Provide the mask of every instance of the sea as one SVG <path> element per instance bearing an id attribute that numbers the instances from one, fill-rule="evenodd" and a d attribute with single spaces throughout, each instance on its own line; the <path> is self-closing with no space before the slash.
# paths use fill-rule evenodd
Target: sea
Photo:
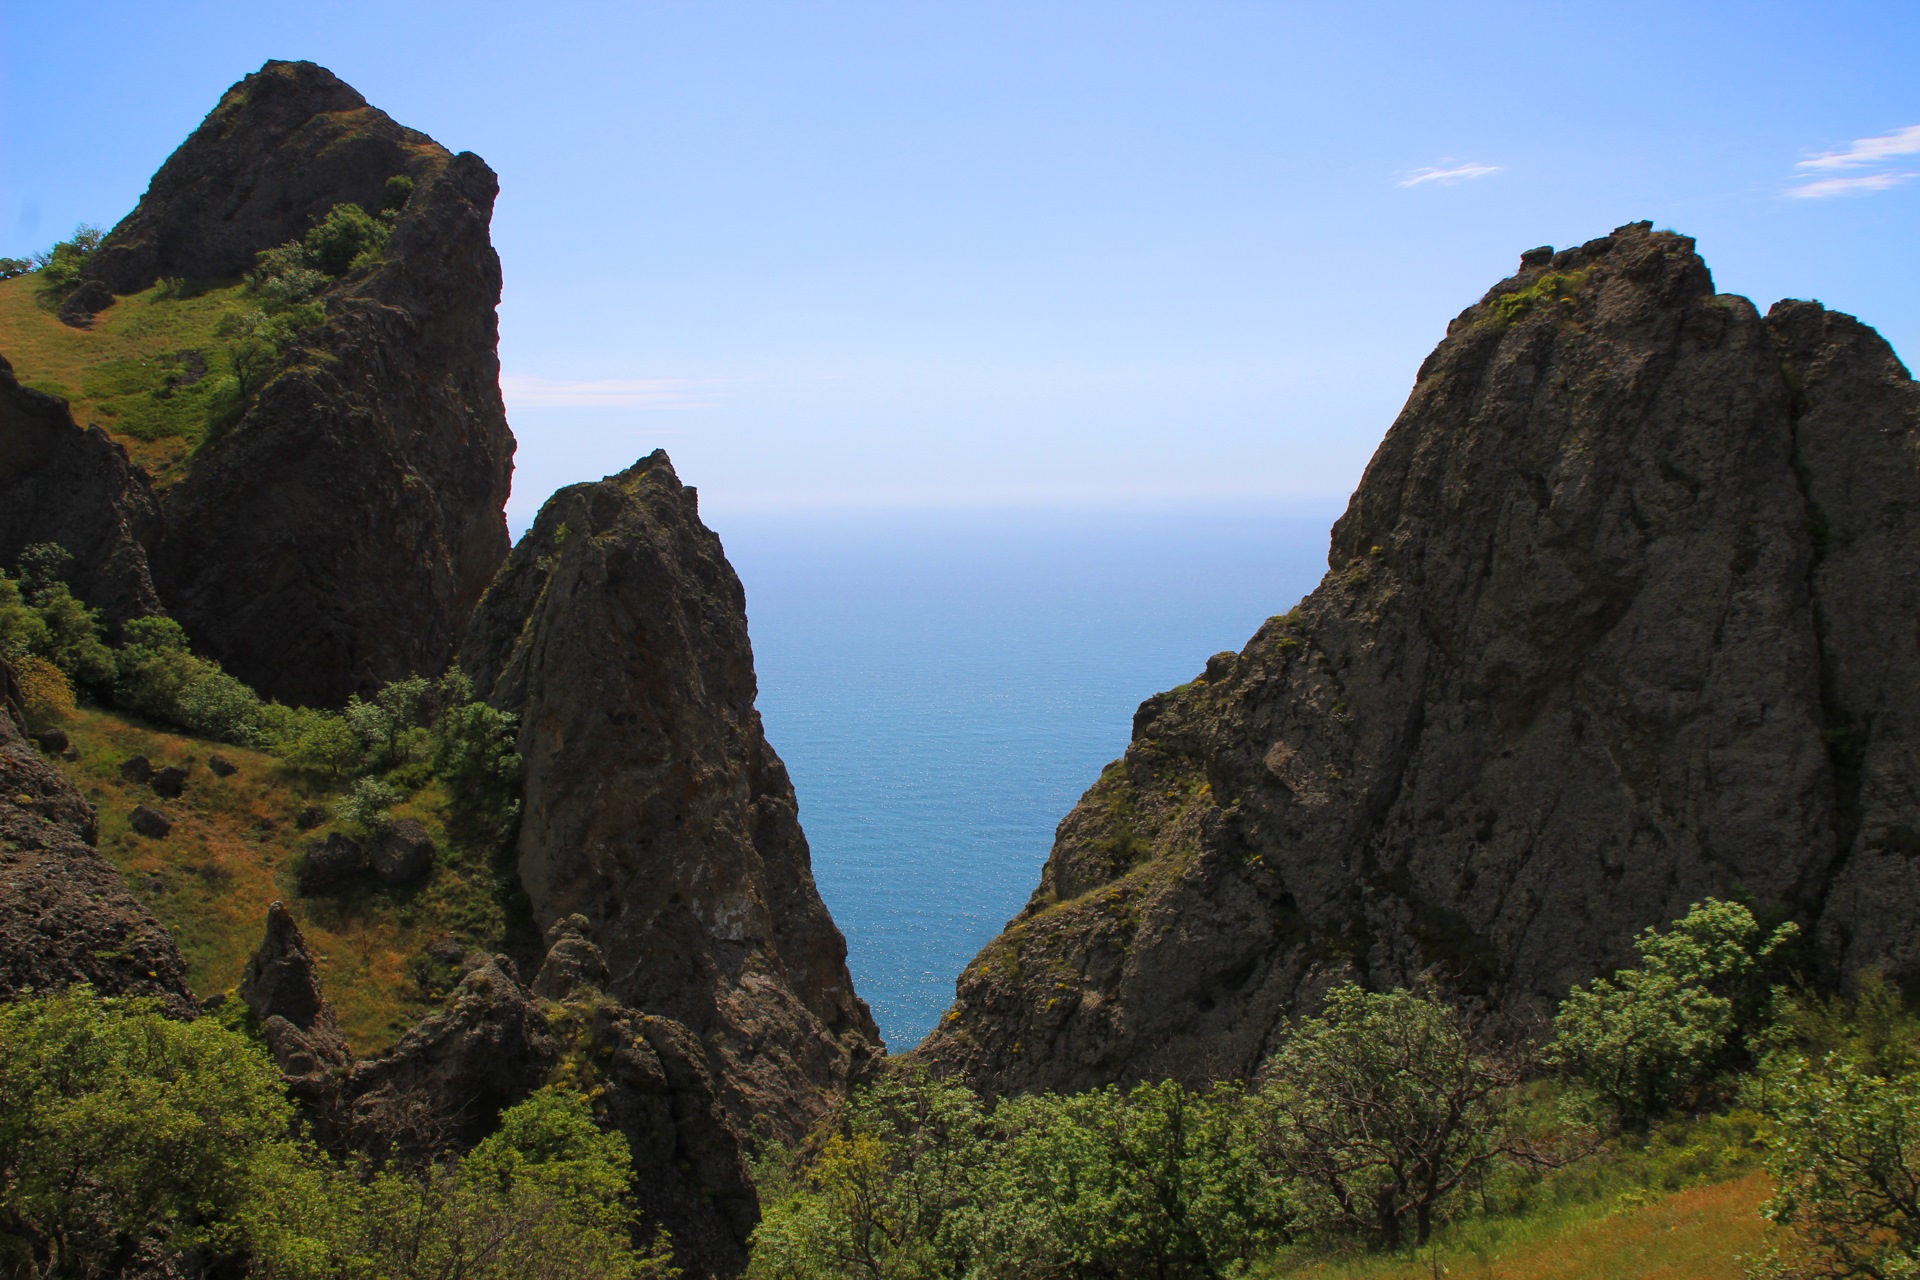
<path id="1" fill-rule="evenodd" d="M 1099 511 L 968 510 L 760 513 L 709 516 L 744 584 L 766 734 L 791 771 L 821 895 L 847 939 L 850 970 L 893 1052 L 916 1046 L 952 1002 L 959 972 L 1020 908 L 1035 888 L 1057 824 L 1129 739 L 1132 713 L 1144 698 L 1198 676 L 1210 654 L 1243 646 L 1264 619 L 1293 607 L 1324 573 L 1328 530 L 1340 507 L 1332 501 L 1272 511 Z"/>

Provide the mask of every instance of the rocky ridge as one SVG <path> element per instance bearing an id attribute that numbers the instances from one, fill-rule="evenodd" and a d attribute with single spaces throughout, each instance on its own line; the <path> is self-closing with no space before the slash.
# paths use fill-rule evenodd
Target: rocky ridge
<path id="1" fill-rule="evenodd" d="M 656 452 L 615 477 L 563 489 L 548 501 L 476 611 L 459 658 L 482 697 L 519 716 L 525 793 L 517 850 L 520 876 L 540 924 L 580 915 L 610 972 L 609 991 L 625 1004 L 673 1019 L 700 1037 L 713 1057 L 729 1112 L 740 1129 L 791 1143 L 883 1049 L 878 1032 L 846 969 L 844 940 L 818 897 L 791 781 L 761 729 L 742 589 L 716 538 L 699 520 L 696 492 L 680 483 L 664 453 Z"/>
<path id="2" fill-rule="evenodd" d="M 313 957 L 290 914 L 277 902 L 269 912 L 265 936 L 239 987 L 291 1089 L 324 1140 L 337 1147 L 414 1162 L 469 1148 L 491 1132 L 499 1114 L 557 1078 L 593 1089 L 602 1120 L 627 1138 L 635 1164 L 634 1205 L 673 1237 L 677 1265 L 693 1278 L 738 1275 L 759 1210 L 740 1139 L 719 1101 L 707 1056 L 686 1027 L 616 1004 L 582 977 L 605 970 L 575 919 L 555 923 L 536 996 L 505 957 L 476 953 L 466 960 L 459 983 L 440 1011 L 422 1021 L 386 1056 L 357 1063 L 335 1029 Z"/>
<path id="3" fill-rule="evenodd" d="M 176 945 L 163 927 L 128 891 L 118 871 L 96 850 L 97 821 L 94 809 L 28 739 L 14 672 L 0 659 L 0 1001 L 32 990 L 47 994 L 83 982 L 105 995 L 155 996 L 176 1014 L 189 1015 L 198 1010 Z"/>
<path id="4" fill-rule="evenodd" d="M 1763 316 L 1744 298 L 1718 294 L 1690 239 L 1636 223 L 1569 251 L 1540 250 L 1450 325 L 1332 534 L 1328 576 L 1296 609 L 1265 624 L 1241 652 L 1216 655 L 1198 679 L 1141 705 L 1130 745 L 1062 823 L 1034 899 L 959 979 L 956 1003 L 919 1055 L 996 1093 L 1165 1076 L 1192 1081 L 1255 1074 L 1294 1014 L 1347 977 L 1381 988 L 1433 973 L 1457 989 L 1517 1003 L 1557 998 L 1569 984 L 1622 962 L 1636 930 L 1674 918 L 1703 895 L 1748 896 L 1765 915 L 1799 919 L 1832 978 L 1870 964 L 1919 978 L 1920 769 L 1920 392 L 1883 340 L 1853 318 L 1790 300 Z"/>

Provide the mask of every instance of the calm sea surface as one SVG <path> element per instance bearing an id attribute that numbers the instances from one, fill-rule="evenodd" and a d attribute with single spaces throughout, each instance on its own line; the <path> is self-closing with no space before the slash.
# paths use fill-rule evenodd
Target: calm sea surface
<path id="1" fill-rule="evenodd" d="M 791 769 L 822 895 L 847 938 L 852 975 L 894 1051 L 917 1044 L 951 1002 L 960 970 L 1024 903 L 1036 884 L 1057 823 L 1128 740 L 1132 712 L 1146 696 L 1193 678 L 1219 649 L 1240 649 L 1263 619 L 1291 608 L 1324 572 L 1327 534 L 1336 506 L 1273 515 L 960 513 L 718 518 L 713 521 L 746 588 L 762 710 L 770 740 Z"/>

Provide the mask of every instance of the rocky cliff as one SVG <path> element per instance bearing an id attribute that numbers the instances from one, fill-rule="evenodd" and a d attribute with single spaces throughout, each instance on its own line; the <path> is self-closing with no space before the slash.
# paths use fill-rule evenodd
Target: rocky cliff
<path id="1" fill-rule="evenodd" d="M 81 433 L 53 402 L 0 379 L 0 555 L 31 541 L 61 541 L 90 576 L 77 590 L 116 619 L 164 608 L 184 623 L 198 649 L 271 698 L 331 706 L 413 672 L 439 672 L 453 657 L 464 622 L 509 549 L 504 517 L 514 448 L 498 386 L 496 309 L 502 276 L 487 233 L 497 179 L 476 155 L 450 153 L 423 134 L 401 127 L 326 70 L 308 62 L 271 62 L 236 85 L 155 175 L 146 194 L 85 263 L 89 278 L 69 303 L 95 313 L 165 277 L 190 290 L 228 281 L 254 265 L 257 253 L 300 239 L 337 204 L 381 214 L 385 248 L 307 279 L 316 310 L 253 356 L 236 419 L 217 422 L 157 500 L 145 476 L 96 433 Z M 233 322 L 267 323 L 264 295 L 235 294 Z M 171 354 L 204 371 L 204 351 Z"/>
<path id="2" fill-rule="evenodd" d="M 619 1005 L 580 977 L 604 969 L 578 918 L 556 922 L 539 980 L 529 990 L 506 958 L 474 953 L 442 1010 L 421 1021 L 384 1057 L 356 1063 L 334 1026 L 334 1016 L 321 990 L 316 961 L 289 913 L 277 902 L 269 911 L 266 934 L 239 987 L 293 1092 L 324 1142 L 381 1158 L 426 1159 L 469 1148 L 495 1128 L 499 1113 L 557 1078 L 592 1092 L 602 1122 L 626 1136 L 634 1161 L 633 1203 L 648 1225 L 664 1225 L 672 1236 L 677 1264 L 693 1279 L 737 1275 L 746 1265 L 746 1242 L 760 1215 L 741 1140 L 720 1105 L 709 1064 L 698 1040 L 678 1024 Z"/>
<path id="3" fill-rule="evenodd" d="M 1520 270 L 1450 324 L 1332 534 L 1329 573 L 1315 592 L 1191 682 L 1141 705 L 1130 745 L 1062 823 L 1034 899 L 961 976 L 956 1003 L 921 1054 L 997 1092 L 1164 1076 L 1193 1080 L 1253 1073 L 1292 1015 L 1340 978 L 1386 987 L 1431 971 L 1460 989 L 1512 1000 L 1559 997 L 1570 983 L 1624 961 L 1634 931 L 1672 919 L 1702 895 L 1749 896 L 1764 913 L 1801 920 L 1830 976 L 1872 963 L 1920 979 L 1920 450 L 1920 391 L 1872 329 L 1813 303 L 1784 302 L 1763 317 L 1745 298 L 1717 294 L 1691 240 L 1640 223 L 1576 248 L 1523 254 Z"/>
<path id="4" fill-rule="evenodd" d="M 96 850 L 97 822 L 93 808 L 27 738 L 14 672 L 0 659 L 0 1001 L 11 999 L 30 989 L 49 994 L 83 981 L 104 994 L 153 996 L 183 1016 L 197 1010 L 176 945 L 154 917 L 134 900 L 117 870 Z"/>
<path id="5" fill-rule="evenodd" d="M 484 697 L 519 716 L 526 792 L 518 845 L 519 872 L 541 926 L 579 913 L 609 966 L 611 991 L 626 1004 L 682 1023 L 704 1040 L 739 1128 L 791 1142 L 881 1047 L 877 1030 L 846 969 L 844 940 L 817 895 L 791 782 L 761 730 L 742 588 L 715 537 L 699 520 L 695 491 L 680 484 L 665 454 L 657 452 L 615 477 L 562 490 L 549 500 L 477 610 L 459 659 Z"/>
<path id="6" fill-rule="evenodd" d="M 160 595 L 204 650 L 266 696 L 326 705 L 414 672 L 439 670 L 453 654 L 462 624 L 508 550 L 503 511 L 514 449 L 498 387 L 496 307 L 502 278 L 487 232 L 497 179 L 477 156 L 451 155 L 421 134 L 401 128 L 328 72 L 312 64 L 273 62 L 242 81 L 160 170 L 139 206 L 106 238 L 90 268 L 119 291 L 139 287 L 158 274 L 219 275 L 237 272 L 260 251 L 302 234 L 316 214 L 347 200 L 377 211 L 389 176 L 414 180 L 381 262 L 349 272 L 322 295 L 327 320 L 294 344 L 231 430 L 205 445 L 167 499 L 165 539 L 155 558 Z"/>
<path id="7" fill-rule="evenodd" d="M 162 527 L 159 506 L 144 473 L 130 464 L 125 450 L 97 428 L 80 430 L 62 400 L 21 386 L 7 360 L 0 356 L 0 499 L 0 566 L 13 566 L 26 545 L 56 542 L 74 555 L 67 573 L 76 595 L 117 622 L 162 611 L 152 580 L 146 548 L 157 541 Z"/>

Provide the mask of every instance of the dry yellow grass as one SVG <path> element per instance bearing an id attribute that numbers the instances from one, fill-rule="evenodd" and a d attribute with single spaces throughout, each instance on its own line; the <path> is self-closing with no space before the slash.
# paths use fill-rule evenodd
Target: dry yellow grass
<path id="1" fill-rule="evenodd" d="M 330 828 L 300 833 L 294 820 L 303 809 L 326 806 L 336 792 L 289 771 L 271 756 L 158 730 L 107 712 L 88 709 L 69 717 L 64 726 L 81 756 L 60 766 L 99 809 L 99 849 L 122 871 L 132 892 L 174 933 L 196 994 L 204 997 L 232 989 L 263 932 L 266 909 L 277 898 L 287 903 L 321 962 L 325 990 L 355 1051 L 363 1055 L 383 1050 L 430 1008 L 407 965 L 441 937 L 453 936 L 464 946 L 496 947 L 504 926 L 485 865 L 466 864 L 446 843 L 431 790 L 395 814 L 420 818 L 444 853 L 430 881 L 405 891 L 370 887 L 324 898 L 297 898 L 293 871 L 304 842 Z M 156 769 L 172 764 L 190 768 L 188 785 L 179 799 L 159 799 L 150 788 L 120 778 L 120 765 L 134 755 L 145 755 Z M 132 832 L 128 817 L 141 804 L 160 810 L 174 823 L 169 836 L 155 841 Z M 216 777 L 205 761 L 217 753 L 239 766 L 232 777 Z"/>
<path id="2" fill-rule="evenodd" d="M 1454 1280 L 1744 1280 L 1743 1256 L 1760 1252 L 1769 1226 L 1759 1215 L 1759 1206 L 1772 1190 L 1763 1172 L 1753 1171 L 1737 1179 L 1679 1190 L 1645 1203 L 1574 1216 L 1556 1229 L 1525 1233 L 1481 1253 L 1438 1249 L 1431 1257 L 1349 1260 L 1300 1268 L 1285 1274 L 1304 1280 Z"/>

